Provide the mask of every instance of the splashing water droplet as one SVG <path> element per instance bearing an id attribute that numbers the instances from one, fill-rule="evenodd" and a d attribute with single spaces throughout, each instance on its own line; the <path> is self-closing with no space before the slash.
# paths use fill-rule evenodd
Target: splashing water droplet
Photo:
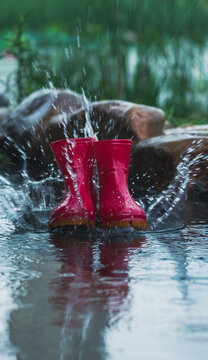
<path id="1" fill-rule="evenodd" d="M 87 98 L 83 89 L 82 90 L 82 95 L 85 107 L 86 107 L 85 117 L 86 119 L 84 130 L 84 137 L 91 137 L 95 139 L 96 140 L 98 140 L 97 135 L 94 131 L 92 126 L 91 121 L 90 114 L 92 113 L 92 109 L 91 104 Z"/>

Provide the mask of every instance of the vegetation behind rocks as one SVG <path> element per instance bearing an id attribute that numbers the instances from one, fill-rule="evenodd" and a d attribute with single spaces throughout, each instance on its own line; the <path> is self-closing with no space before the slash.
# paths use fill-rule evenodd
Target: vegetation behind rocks
<path id="1" fill-rule="evenodd" d="M 147 0 L 137 1 L 133 0 L 79 1 L 47 0 L 34 2 L 23 0 L 18 0 L 18 12 L 26 15 L 21 31 L 21 40 L 18 47 L 16 41 L 20 27 L 15 2 L 2 1 L 0 17 L 1 30 L 0 51 L 13 53 L 18 62 L 18 68 L 16 72 L 16 102 L 35 90 L 44 87 L 70 88 L 80 93 L 84 90 L 86 96 L 92 100 L 99 99 L 121 99 L 160 107 L 164 109 L 168 119 L 175 125 L 186 123 L 207 123 L 207 91 L 208 75 L 206 69 L 206 64 L 208 55 L 207 46 L 207 38 L 208 2 L 204 0 Z"/>

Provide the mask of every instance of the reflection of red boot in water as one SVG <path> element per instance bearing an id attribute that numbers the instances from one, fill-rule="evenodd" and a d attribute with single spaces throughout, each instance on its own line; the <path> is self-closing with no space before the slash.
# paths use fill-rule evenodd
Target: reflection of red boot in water
<path id="1" fill-rule="evenodd" d="M 90 316 L 95 322 L 101 319 L 107 323 L 108 314 L 116 314 L 129 308 L 129 300 L 128 296 L 130 283 L 129 272 L 131 266 L 129 262 L 138 249 L 142 248 L 145 242 L 145 238 L 132 238 L 127 241 L 120 240 L 116 241 L 110 240 L 88 241 L 88 238 L 80 240 L 78 237 L 69 237 L 63 234 L 57 233 L 51 235 L 51 242 L 58 248 L 62 249 L 60 259 L 61 263 L 60 270 L 60 276 L 52 283 L 52 287 L 55 292 L 50 300 L 56 308 L 60 310 L 59 318 L 55 322 L 63 327 L 63 325 L 71 329 L 76 328 L 83 328 L 83 332 L 88 336 L 95 335 L 92 331 L 92 323 L 86 329 L 86 319 Z M 103 328 L 107 325 L 104 323 Z"/>
<path id="2" fill-rule="evenodd" d="M 146 215 L 143 209 L 134 201 L 129 192 L 127 180 L 128 180 L 128 173 L 130 154 L 132 144 L 132 140 L 123 140 L 117 139 L 115 140 L 107 140 L 97 141 L 93 143 L 93 148 L 95 153 L 99 175 L 100 189 L 100 199 L 99 210 L 100 224 L 101 228 L 132 227 L 138 229 L 147 229 L 147 224 Z"/>
<path id="3" fill-rule="evenodd" d="M 85 226 L 90 227 L 95 225 L 95 213 L 92 198 L 92 179 L 94 163 L 94 157 L 92 149 L 92 139 L 79 138 L 77 139 L 71 139 L 56 141 L 50 145 L 64 179 L 65 187 L 65 197 L 61 202 L 52 212 L 50 216 L 49 225 L 50 228 L 55 228 L 63 226 Z"/>

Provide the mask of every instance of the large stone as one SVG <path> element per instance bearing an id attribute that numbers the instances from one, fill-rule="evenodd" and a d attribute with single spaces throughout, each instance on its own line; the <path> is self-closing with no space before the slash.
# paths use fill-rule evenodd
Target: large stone
<path id="1" fill-rule="evenodd" d="M 40 167 L 52 161 L 52 155 L 49 146 L 50 142 L 61 139 L 65 137 L 65 124 L 72 112 L 84 106 L 83 97 L 69 90 L 59 90 L 43 89 L 35 92 L 28 97 L 8 116 L 1 122 L 0 133 L 0 149 L 2 152 L 6 152 L 12 157 L 12 161 L 16 162 L 21 161 L 24 157 L 24 153 L 27 158 L 29 163 L 33 162 Z M 71 133 L 74 131 L 71 128 Z"/>
<path id="2" fill-rule="evenodd" d="M 189 169 L 188 192 L 190 197 L 197 195 L 198 196 L 203 196 L 208 194 L 208 134 L 204 132 L 197 133 L 197 127 L 195 134 L 193 127 L 191 133 L 187 132 L 181 133 L 180 129 L 176 129 L 170 134 L 143 141 L 136 145 L 133 150 L 131 158 L 130 175 L 131 180 L 143 188 L 151 188 L 158 191 L 165 189 L 175 177 L 179 163 L 183 160 L 186 165 Z"/>
<path id="3" fill-rule="evenodd" d="M 88 110 L 82 109 L 71 116 L 71 119 L 83 126 L 86 122 L 87 116 L 90 117 L 91 124 L 99 139 L 122 138 L 131 138 L 135 141 L 144 140 L 156 136 L 162 135 L 165 121 L 165 116 L 162 110 L 154 107 L 136 104 L 134 103 L 118 100 L 112 100 L 108 101 L 95 102 L 91 104 Z"/>
<path id="4" fill-rule="evenodd" d="M 64 122 L 65 118 L 69 116 L 70 114 L 84 105 L 83 100 L 81 96 L 69 90 L 59 90 L 43 89 L 45 90 L 40 90 L 33 93 L 22 102 L 10 115 L 5 121 L 1 124 L 8 136 L 14 137 L 16 140 L 21 139 L 27 134 L 37 136 L 38 136 L 47 129 L 51 122 L 54 123 L 53 118 L 58 116 L 59 123 Z"/>

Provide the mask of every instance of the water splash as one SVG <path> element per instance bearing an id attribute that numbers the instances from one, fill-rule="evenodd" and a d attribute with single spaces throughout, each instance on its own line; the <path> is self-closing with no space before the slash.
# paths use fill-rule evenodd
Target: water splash
<path id="1" fill-rule="evenodd" d="M 91 137 L 95 139 L 96 140 L 98 140 L 97 133 L 94 132 L 92 125 L 90 116 L 92 112 L 92 107 L 91 103 L 87 98 L 83 89 L 82 90 L 82 95 L 85 107 L 86 108 L 85 115 L 86 120 L 84 130 L 84 137 Z"/>
<path id="2" fill-rule="evenodd" d="M 165 191 L 164 191 L 156 198 L 150 199 L 152 198 L 147 199 L 149 203 L 147 213 L 148 223 L 151 230 L 160 230 L 166 228 L 179 227 L 183 225 L 183 219 L 182 215 L 184 211 L 185 207 L 186 193 L 186 189 L 189 177 L 188 162 L 189 160 L 187 155 L 178 166 L 176 175 L 174 179 Z"/>
<path id="3" fill-rule="evenodd" d="M 170 229 L 176 227 L 183 227 L 183 219 L 187 197 L 187 187 L 191 174 L 193 177 L 193 172 L 192 168 L 193 164 L 195 169 L 197 165 L 199 165 L 201 161 L 208 161 L 208 156 L 200 153 L 194 157 L 194 152 L 201 147 L 202 143 L 200 139 L 199 141 L 194 141 L 187 151 L 178 165 L 176 171 L 176 175 L 166 190 L 162 191 L 162 192 L 157 198 L 153 197 L 146 198 L 147 215 L 149 224 L 150 230 L 155 230 Z"/>

